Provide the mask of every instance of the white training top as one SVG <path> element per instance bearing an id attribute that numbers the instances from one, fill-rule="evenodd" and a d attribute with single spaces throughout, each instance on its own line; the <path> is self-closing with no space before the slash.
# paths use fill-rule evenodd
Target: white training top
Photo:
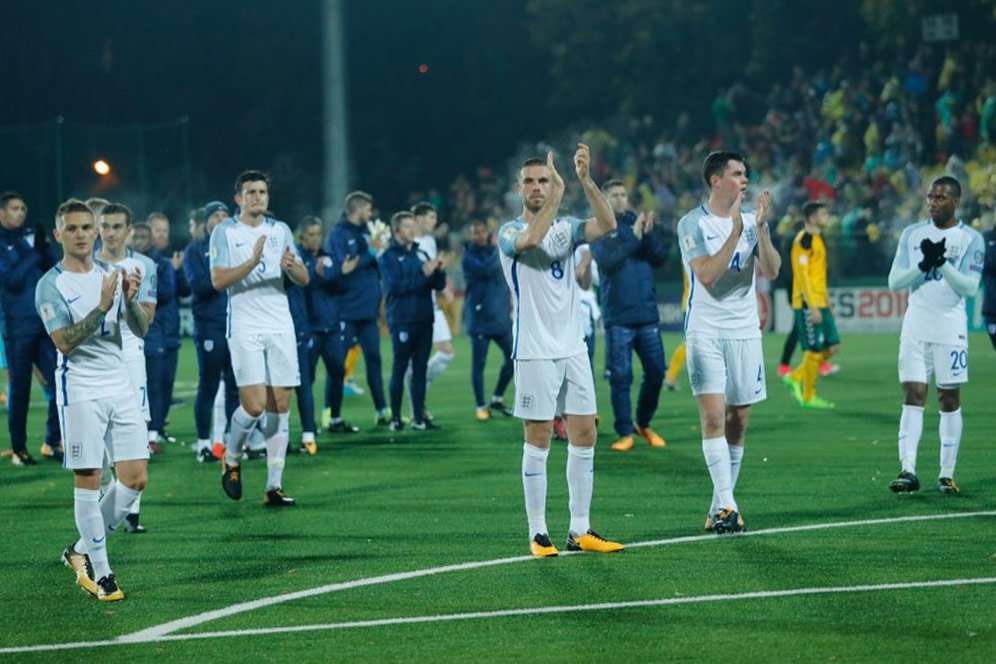
<path id="1" fill-rule="evenodd" d="M 514 301 L 513 358 L 524 360 L 547 359 L 561 359 L 587 352 L 583 337 L 583 318 L 585 314 L 581 307 L 580 290 L 574 277 L 574 248 L 584 241 L 584 221 L 573 217 L 560 217 L 555 220 L 538 248 L 520 253 L 515 251 L 515 238 L 529 225 L 520 217 L 502 225 L 499 231 L 500 260 Z"/>
<path id="2" fill-rule="evenodd" d="M 755 269 L 758 239 L 754 212 L 742 212 L 744 227 L 727 270 L 712 286 L 707 288 L 697 281 L 689 265 L 690 261 L 698 257 L 715 255 L 732 233 L 733 222 L 731 217 L 720 217 L 708 211 L 705 206 L 700 206 L 685 215 L 679 222 L 677 231 L 684 267 L 690 278 L 690 292 L 684 326 L 685 335 L 702 334 L 715 338 L 732 339 L 760 338 L 761 334 L 755 285 Z"/>
<path id="3" fill-rule="evenodd" d="M 122 353 L 122 327 L 127 325 L 123 319 L 122 294 L 119 276 L 117 290 L 111 307 L 102 324 L 67 357 L 58 351 L 54 377 L 58 405 L 63 406 L 73 403 L 116 397 L 134 398 Z M 85 274 L 66 271 L 61 262 L 48 271 L 37 284 L 35 295 L 36 309 L 49 334 L 81 321 L 99 305 L 103 277 L 111 273 L 112 268 L 105 263 L 95 260 L 92 269 Z"/>
<path id="4" fill-rule="evenodd" d="M 115 269 L 124 269 L 130 274 L 137 269 L 141 277 L 140 289 L 136 297 L 136 302 L 156 304 L 157 300 L 157 266 L 153 260 L 141 253 L 128 249 L 125 258 L 116 262 L 103 261 Z M 144 350 L 144 340 L 136 335 L 127 324 L 123 324 L 121 328 L 123 356 L 126 361 L 145 361 Z M 102 260 L 95 255 L 96 260 Z"/>
<path id="5" fill-rule="evenodd" d="M 930 273 L 922 274 L 910 288 L 908 308 L 904 316 L 901 333 L 902 338 L 953 346 L 966 346 L 968 342 L 965 298 L 955 292 L 939 272 L 934 268 Z M 921 241 L 926 238 L 934 242 L 945 240 L 947 261 L 958 271 L 979 280 L 982 272 L 985 252 L 984 239 L 980 233 L 961 222 L 949 229 L 940 229 L 929 219 L 906 227 L 901 235 L 893 263 L 894 267 L 909 269 L 922 260 Z"/>
<path id="6" fill-rule="evenodd" d="M 291 231 L 285 223 L 267 218 L 258 226 L 254 227 L 230 217 L 215 227 L 210 238 L 210 267 L 230 268 L 239 266 L 251 258 L 255 244 L 262 234 L 267 237 L 262 259 L 256 268 L 243 279 L 228 288 L 228 318 L 226 336 L 263 331 L 270 333 L 295 333 L 284 286 L 280 262 L 285 249 L 290 248 L 299 262 L 301 260 L 294 243 Z"/>

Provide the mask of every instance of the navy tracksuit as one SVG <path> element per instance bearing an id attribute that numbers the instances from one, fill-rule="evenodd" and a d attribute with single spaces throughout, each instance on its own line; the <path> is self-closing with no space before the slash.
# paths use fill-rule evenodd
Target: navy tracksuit
<path id="1" fill-rule="evenodd" d="M 301 253 L 306 262 L 310 260 L 314 267 L 309 270 L 311 277 L 308 287 L 310 299 L 310 327 L 313 340 L 312 351 L 309 360 L 310 377 L 313 383 L 319 357 L 323 360 L 327 373 L 326 398 L 333 418 L 340 418 L 343 398 L 344 367 L 346 351 L 342 336 L 343 332 L 339 317 L 339 297 L 342 278 L 340 266 L 330 256 L 322 255 L 314 256 L 302 248 Z M 322 272 L 318 271 L 318 264 L 322 263 Z"/>
<path id="2" fill-rule="evenodd" d="M 34 230 L 26 228 L 8 229 L 0 226 L 0 305 L 2 309 L 2 331 L 9 371 L 8 425 L 12 450 L 16 453 L 27 452 L 27 417 L 30 400 L 33 366 L 37 366 L 51 391 L 54 387 L 54 371 L 56 360 L 56 349 L 45 329 L 35 307 L 35 288 L 42 275 L 59 260 L 46 240 L 42 228 L 37 235 Z M 61 438 L 59 427 L 56 400 L 51 398 L 48 405 L 45 440 L 52 447 L 59 447 Z"/>
<path id="3" fill-rule="evenodd" d="M 350 223 L 343 214 L 324 240 L 323 252 L 339 266 L 347 257 L 359 257 L 359 262 L 352 272 L 341 277 L 341 287 L 338 297 L 338 304 L 342 342 L 347 349 L 355 342 L 360 344 L 365 360 L 368 383 L 375 407 L 379 411 L 386 407 L 381 370 L 380 339 L 378 320 L 381 296 L 380 273 L 377 260 L 369 247 L 365 226 Z"/>
<path id="4" fill-rule="evenodd" d="M 666 360 L 660 334 L 653 270 L 663 264 L 667 256 L 667 248 L 654 232 L 646 233 L 642 239 L 637 239 L 632 228 L 637 216 L 632 212 L 617 214 L 617 230 L 592 244 L 593 256 L 598 265 L 600 278 L 600 301 L 606 333 L 611 400 L 615 419 L 614 428 L 619 436 L 631 435 L 635 431 L 631 408 L 630 389 L 633 381 L 632 352 L 636 352 L 643 366 L 643 380 L 640 387 L 636 413 L 636 426 L 648 427 L 657 407 L 666 369 Z"/>
<path id="5" fill-rule="evenodd" d="M 194 407 L 195 424 L 199 440 L 210 440 L 214 400 L 222 377 L 225 383 L 225 407 L 226 419 L 230 419 L 239 402 L 226 334 L 228 311 L 228 297 L 226 291 L 216 291 L 211 282 L 209 259 L 209 235 L 199 240 L 192 241 L 185 250 L 183 272 L 193 296 L 192 311 L 194 322 L 194 335 L 199 371 L 199 378 Z"/>
<path id="6" fill-rule="evenodd" d="M 510 311 L 510 295 L 500 262 L 497 245 L 492 244 L 482 245 L 467 243 L 464 248 L 462 267 L 466 283 L 465 298 L 465 328 L 472 341 L 472 362 L 471 379 L 478 408 L 486 405 L 484 394 L 484 372 L 490 341 L 496 342 L 505 357 L 494 392 L 495 397 L 502 397 L 514 374 L 514 365 L 511 357 L 513 344 Z"/>
<path id="7" fill-rule="evenodd" d="M 181 344 L 179 325 L 179 298 L 191 294 L 183 271 L 174 270 L 169 252 L 154 250 L 148 255 L 157 265 L 158 286 L 156 315 L 144 340 L 151 422 L 148 429 L 162 433 L 171 404 L 178 359 L 178 352 Z"/>
<path id="8" fill-rule="evenodd" d="M 295 389 L 302 432 L 316 433 L 315 408 L 312 388 L 313 382 L 313 374 L 311 370 L 311 358 L 314 342 L 310 326 L 310 289 L 296 284 L 285 274 L 284 285 L 295 330 L 300 380 L 299 384 Z M 297 249 L 309 274 L 314 275 L 315 255 L 298 245 Z"/>
<path id="9" fill-rule="evenodd" d="M 994 349 L 996 349 L 996 230 L 991 230 L 983 234 L 985 251 L 982 281 L 984 291 L 982 313 L 986 323 L 986 329 L 991 339 Z"/>
<path id="10" fill-rule="evenodd" d="M 405 374 L 410 362 L 412 367 L 411 392 L 414 422 L 423 422 L 427 364 L 432 345 L 434 314 L 432 291 L 445 289 L 446 278 L 444 270 L 436 270 L 427 277 L 423 272 L 421 265 L 430 258 L 414 243 L 409 247 L 392 240 L 389 247 L 380 258 L 386 293 L 386 314 L 394 352 L 390 385 L 391 407 L 396 420 L 400 416 Z"/>

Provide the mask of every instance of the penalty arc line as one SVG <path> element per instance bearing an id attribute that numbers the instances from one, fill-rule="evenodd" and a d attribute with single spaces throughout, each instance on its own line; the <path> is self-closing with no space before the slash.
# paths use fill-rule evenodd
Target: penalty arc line
<path id="1" fill-rule="evenodd" d="M 907 590 L 996 584 L 996 577 L 958 579 L 845 586 L 817 587 L 749 592 L 730 594 L 717 594 L 645 600 L 622 601 L 570 606 L 565 605 L 437 615 L 401 617 L 359 621 L 234 630 L 185 634 L 172 634 L 131 641 L 113 640 L 0 648 L 0 654 L 6 654 L 119 646 L 194 640 L 307 632 L 460 621 L 521 616 L 669 606 L 728 601 L 884 591 Z"/>
<path id="2" fill-rule="evenodd" d="M 290 601 L 361 587 L 385 584 L 458 571 L 464 571 L 521 562 L 538 560 L 531 556 L 512 557 L 463 563 L 346 581 L 241 603 L 179 619 L 117 637 L 120 642 L 144 641 L 226 617 Z M 763 529 L 740 534 L 736 538 L 871 525 L 878 525 L 987 516 L 996 516 L 996 509 L 987 511 L 968 512 L 883 518 Z M 627 548 L 634 548 L 698 542 L 713 542 L 729 539 L 729 536 L 721 538 L 713 534 L 708 534 L 639 542 L 627 544 Z"/>

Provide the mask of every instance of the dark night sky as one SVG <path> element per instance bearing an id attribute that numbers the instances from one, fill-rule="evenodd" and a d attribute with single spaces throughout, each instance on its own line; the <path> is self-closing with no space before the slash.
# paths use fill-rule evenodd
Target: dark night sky
<path id="1" fill-rule="evenodd" d="M 196 202 L 228 197 L 233 176 L 246 167 L 262 167 L 276 175 L 274 206 L 318 210 L 322 158 L 319 0 L 161 2 L 96 0 L 78 3 L 43 0 L 7 6 L 0 64 L 0 127 L 45 122 L 61 115 L 71 122 L 123 124 L 159 122 L 189 115 L 192 191 Z M 375 0 L 345 0 L 349 107 L 353 156 L 352 185 L 372 190 L 387 205 L 399 204 L 411 187 L 446 186 L 456 173 L 484 164 L 501 163 L 521 139 L 541 137 L 551 120 L 539 111 L 547 69 L 529 40 L 524 0 L 494 2 Z M 66 154 L 67 194 L 93 194 L 85 156 Z M 149 142 L 151 170 L 157 157 L 176 162 L 178 139 L 170 138 L 167 145 Z M 121 157 L 115 165 L 122 184 L 136 182 L 130 158 Z M 4 168 L 0 188 L 32 189 Z M 84 139 L 90 151 L 101 152 L 104 133 Z M 0 149 L 10 155 L 10 132 L 0 134 Z M 56 201 L 32 201 L 37 209 L 50 209 Z M 431 67 L 425 76 L 417 71 L 421 62 Z M 154 181 L 161 173 L 146 173 Z"/>

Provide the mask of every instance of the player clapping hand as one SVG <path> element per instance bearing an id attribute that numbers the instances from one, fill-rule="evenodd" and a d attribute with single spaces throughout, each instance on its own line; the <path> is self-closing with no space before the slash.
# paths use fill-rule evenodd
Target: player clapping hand
<path id="1" fill-rule="evenodd" d="M 139 292 L 141 283 L 141 275 L 140 271 L 136 269 L 129 273 L 122 269 L 121 271 L 123 292 L 126 302 L 133 302 Z"/>
<path id="2" fill-rule="evenodd" d="M 119 282 L 119 276 L 116 271 L 110 273 L 102 279 L 101 290 L 101 295 L 99 305 L 100 310 L 105 314 L 112 308 Z"/>
<path id="3" fill-rule="evenodd" d="M 293 251 L 288 246 L 284 251 L 281 257 L 280 266 L 283 271 L 291 271 L 298 259 Z"/>

